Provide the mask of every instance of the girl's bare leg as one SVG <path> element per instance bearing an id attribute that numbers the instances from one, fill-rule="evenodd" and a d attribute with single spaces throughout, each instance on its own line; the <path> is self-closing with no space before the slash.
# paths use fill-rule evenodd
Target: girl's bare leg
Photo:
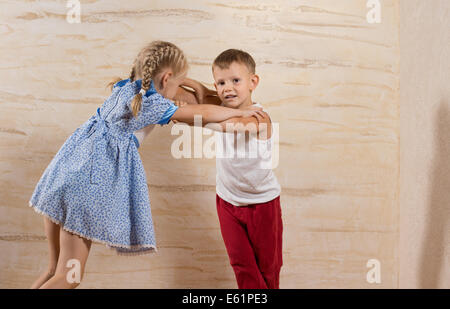
<path id="1" fill-rule="evenodd" d="M 60 252 L 55 275 L 52 277 L 39 288 L 44 289 L 65 289 L 76 288 L 79 284 L 79 282 L 70 282 L 67 278 L 67 274 L 77 272 L 81 282 L 83 277 L 86 263 L 91 245 L 91 241 L 70 233 L 60 228 Z M 78 269 L 77 265 L 71 264 L 67 267 L 68 260 L 73 260 L 79 262 L 80 269 Z"/>
<path id="2" fill-rule="evenodd" d="M 54 275 L 57 267 L 60 245 L 59 247 L 60 230 L 60 226 L 54 223 L 46 217 L 44 215 L 44 223 L 45 233 L 48 241 L 49 255 L 49 264 L 47 270 L 32 284 L 31 289 L 37 289 L 41 286 Z"/>

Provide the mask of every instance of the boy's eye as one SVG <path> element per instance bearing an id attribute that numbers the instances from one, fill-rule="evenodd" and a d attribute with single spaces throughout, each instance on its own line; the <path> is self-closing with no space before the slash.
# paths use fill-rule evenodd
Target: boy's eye
<path id="1" fill-rule="evenodd" d="M 218 84 L 222 86 L 226 83 L 223 82 L 219 82 Z"/>
<path id="2" fill-rule="evenodd" d="M 237 83 L 237 81 L 238 83 L 240 79 L 234 79 L 233 82 Z"/>

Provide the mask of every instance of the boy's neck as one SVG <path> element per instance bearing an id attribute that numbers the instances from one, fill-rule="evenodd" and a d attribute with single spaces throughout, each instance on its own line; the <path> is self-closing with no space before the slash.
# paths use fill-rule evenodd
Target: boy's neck
<path id="1" fill-rule="evenodd" d="M 247 107 L 252 105 L 253 103 L 250 95 L 237 109 L 243 109 Z"/>

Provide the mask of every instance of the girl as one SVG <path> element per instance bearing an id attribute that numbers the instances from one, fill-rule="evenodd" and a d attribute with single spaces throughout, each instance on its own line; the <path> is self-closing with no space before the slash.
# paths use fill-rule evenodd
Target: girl
<path id="1" fill-rule="evenodd" d="M 118 254 L 135 255 L 156 251 L 156 246 L 145 172 L 138 151 L 140 143 L 149 131 L 146 127 L 156 124 L 166 124 L 171 120 L 193 124 L 194 114 L 202 115 L 203 123 L 220 122 L 230 118 L 256 116 L 260 110 L 238 110 L 212 105 L 186 105 L 180 108 L 174 105 L 171 99 L 175 99 L 177 94 L 184 95 L 180 87 L 186 77 L 188 68 L 187 61 L 182 51 L 173 44 L 161 41 L 154 41 L 142 49 L 136 58 L 129 78 L 112 84 L 112 93 L 92 117 L 73 132 L 60 149 L 42 175 L 29 202 L 30 206 L 37 212 L 44 215 L 44 223 L 49 249 L 49 265 L 47 271 L 33 283 L 32 288 L 76 288 L 82 278 L 92 241 L 102 243 L 115 250 Z M 79 280 L 67 280 L 69 270 L 69 275 L 77 271 Z M 139 131 L 138 138 L 133 132 Z M 188 80 L 191 87 L 193 80 Z"/>

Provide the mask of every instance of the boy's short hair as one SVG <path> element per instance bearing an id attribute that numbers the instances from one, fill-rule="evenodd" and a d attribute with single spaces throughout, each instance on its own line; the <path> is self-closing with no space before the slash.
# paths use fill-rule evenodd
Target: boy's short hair
<path id="1" fill-rule="evenodd" d="M 250 73 L 255 74 L 255 69 L 256 65 L 254 60 L 251 55 L 244 51 L 236 49 L 228 49 L 223 52 L 217 56 L 213 63 L 213 69 L 215 65 L 221 69 L 226 69 L 234 62 L 240 63 L 246 65 Z"/>

